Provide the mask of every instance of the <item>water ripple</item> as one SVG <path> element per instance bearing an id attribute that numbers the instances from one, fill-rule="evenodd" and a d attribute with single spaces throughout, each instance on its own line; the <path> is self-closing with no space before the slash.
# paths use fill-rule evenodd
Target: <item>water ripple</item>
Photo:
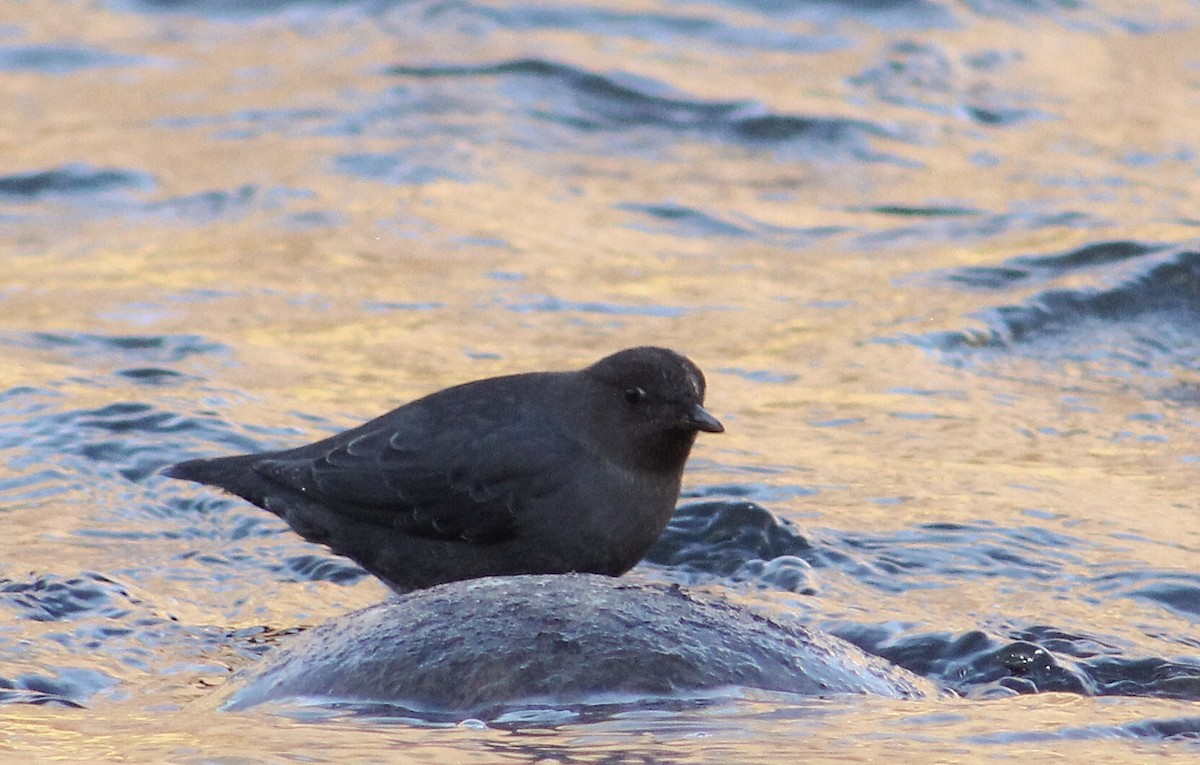
<path id="1" fill-rule="evenodd" d="M 1099 365 L 1102 370 L 1135 369 L 1144 374 L 1171 378 L 1173 369 L 1200 369 L 1200 345 L 1195 341 L 1200 323 L 1200 252 L 1135 242 L 1117 241 L 1096 243 L 1061 254 L 1020 256 L 996 266 L 962 268 L 936 276 L 943 281 L 986 293 L 1030 287 L 1044 288 L 1022 303 L 995 306 L 975 315 L 986 323 L 983 329 L 944 331 L 887 339 L 883 342 L 908 342 L 959 356 L 986 351 L 994 353 L 1017 352 L 1050 360 L 1066 360 Z M 1183 395 L 1167 391 L 1162 395 L 1183 400 Z M 1053 288 L 1055 281 L 1069 282 L 1070 286 Z"/>
<path id="2" fill-rule="evenodd" d="M 153 177 L 141 172 L 119 169 L 97 169 L 85 164 L 69 164 L 57 168 L 0 176 L 0 201 L 30 201 L 51 197 L 102 194 L 114 191 L 133 190 L 143 191 L 153 189 L 157 183 Z"/>
<path id="3" fill-rule="evenodd" d="M 644 126 L 702 133 L 750 144 L 771 144 L 799 141 L 868 161 L 893 160 L 870 149 L 869 138 L 897 138 L 892 132 L 865 120 L 780 114 L 772 112 L 756 101 L 708 101 L 686 98 L 657 83 L 624 75 L 601 75 L 561 63 L 540 59 L 518 59 L 495 64 L 477 65 L 396 65 L 385 70 L 387 74 L 412 80 L 499 78 L 515 86 L 533 86 L 533 93 L 518 89 L 505 92 L 515 103 L 524 103 L 526 112 L 536 118 L 550 120 L 582 131 L 621 130 Z"/>
<path id="4" fill-rule="evenodd" d="M 148 66 L 156 62 L 149 58 L 112 53 L 102 49 L 80 46 L 52 45 L 28 45 L 24 46 L 0 46 L 0 71 L 25 72 L 34 72 L 57 75 L 71 74 L 81 70 L 110 67 Z"/>

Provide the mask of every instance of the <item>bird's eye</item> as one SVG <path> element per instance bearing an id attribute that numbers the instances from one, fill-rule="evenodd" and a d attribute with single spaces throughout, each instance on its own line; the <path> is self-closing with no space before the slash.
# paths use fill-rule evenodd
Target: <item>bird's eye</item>
<path id="1" fill-rule="evenodd" d="M 640 403 L 645 399 L 646 395 L 645 391 L 641 388 L 636 386 L 628 388 L 624 391 L 625 400 L 632 405 Z"/>

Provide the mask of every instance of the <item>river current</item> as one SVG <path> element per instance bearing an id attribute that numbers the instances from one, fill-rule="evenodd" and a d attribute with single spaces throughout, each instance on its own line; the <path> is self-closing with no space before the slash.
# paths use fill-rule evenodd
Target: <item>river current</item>
<path id="1" fill-rule="evenodd" d="M 0 691 L 0 752 L 15 761 L 223 762 L 916 762 L 1007 760 L 1128 763 L 1200 756 L 1200 13 L 1194 2 L 650 0 L 605 2 L 0 1 Z M 945 698 L 900 701 L 857 696 L 805 699 L 757 691 L 675 705 L 563 705 L 481 719 L 426 721 L 397 713 L 287 705 L 228 713 L 208 703 L 218 686 L 298 631 L 386 598 L 387 590 L 350 563 L 299 539 L 272 515 L 228 496 L 156 475 L 181 459 L 303 444 L 450 384 L 520 370 L 578 368 L 617 348 L 661 344 L 688 354 L 708 373 L 708 405 L 727 431 L 698 441 L 672 527 L 630 578 L 700 589 L 832 633 L 952 690 Z"/>

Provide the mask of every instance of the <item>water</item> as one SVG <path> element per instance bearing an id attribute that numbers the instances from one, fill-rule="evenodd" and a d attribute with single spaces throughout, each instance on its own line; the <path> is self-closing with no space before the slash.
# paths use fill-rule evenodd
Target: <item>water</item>
<path id="1" fill-rule="evenodd" d="M 1151 754 L 1194 758 L 1200 733 L 1200 516 L 1193 493 L 1200 464 L 1200 277 L 1197 77 L 1200 19 L 1193 3 L 720 2 L 569 4 L 322 2 L 35 2 L 3 4 L 0 23 L 0 237 L 0 345 L 0 561 L 0 709 L 10 758 L 163 762 L 396 761 L 724 762 L 838 758 L 852 761 L 1071 757 L 1090 762 L 1140 762 Z M 241 502 L 153 475 L 159 466 L 187 457 L 302 443 L 454 382 L 500 373 L 581 365 L 617 348 L 651 341 L 684 350 L 709 372 L 710 404 L 729 432 L 700 441 L 686 477 L 684 508 L 656 553 L 630 576 L 720 590 L 764 611 L 796 615 L 956 690 L 954 700 L 786 699 L 763 693 L 675 708 L 571 709 L 441 726 L 388 716 L 290 707 L 226 714 L 205 705 L 217 685 L 291 632 L 385 597 L 382 586 Z"/>

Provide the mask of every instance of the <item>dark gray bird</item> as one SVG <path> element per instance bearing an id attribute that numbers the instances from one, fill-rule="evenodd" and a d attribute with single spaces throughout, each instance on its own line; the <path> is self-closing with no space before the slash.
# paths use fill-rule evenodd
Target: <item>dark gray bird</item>
<path id="1" fill-rule="evenodd" d="M 634 566 L 657 539 L 674 511 L 684 466 L 698 431 L 722 433 L 723 425 L 703 408 L 706 381 L 700 369 L 687 358 L 664 348 L 640 347 L 620 351 L 580 371 L 528 373 L 469 382 L 428 395 L 351 430 L 297 449 L 187 461 L 165 469 L 168 476 L 220 487 L 278 515 L 306 540 L 324 545 L 358 563 L 400 593 L 448 582 L 486 576 L 575 572 L 620 575 Z"/>

